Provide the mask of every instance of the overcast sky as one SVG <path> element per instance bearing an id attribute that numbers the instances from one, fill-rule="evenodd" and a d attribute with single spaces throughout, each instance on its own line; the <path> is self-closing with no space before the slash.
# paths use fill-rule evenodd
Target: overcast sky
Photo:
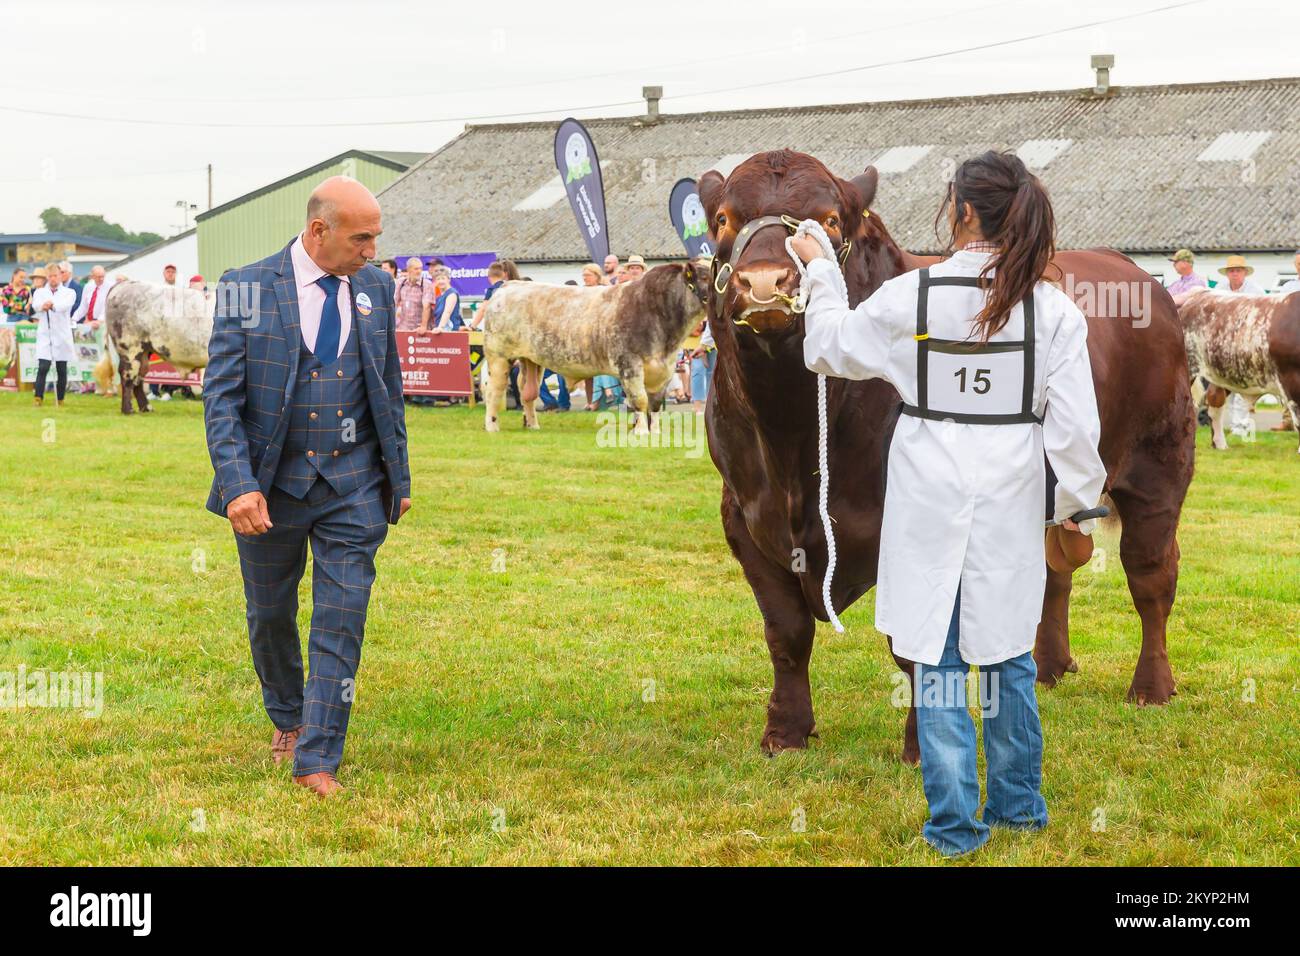
<path id="1" fill-rule="evenodd" d="M 1031 0 L 928 0 L 924 3 L 824 0 L 726 0 L 578 3 L 505 0 L 483 3 L 198 0 L 35 3 L 4 0 L 0 117 L 7 132 L 0 155 L 0 232 L 37 231 L 42 208 L 98 213 L 131 229 L 173 234 L 183 225 L 177 199 L 207 207 L 206 165 L 214 167 L 216 205 L 350 148 L 433 151 L 467 123 L 636 114 L 643 84 L 663 85 L 665 113 L 1085 87 L 1092 84 L 1091 53 L 1114 53 L 1117 85 L 1266 78 L 1300 73 L 1300 3 L 1145 0 L 1093 0 L 1087 4 Z M 907 63 L 895 63 L 1117 18 L 1127 19 L 985 49 Z"/>

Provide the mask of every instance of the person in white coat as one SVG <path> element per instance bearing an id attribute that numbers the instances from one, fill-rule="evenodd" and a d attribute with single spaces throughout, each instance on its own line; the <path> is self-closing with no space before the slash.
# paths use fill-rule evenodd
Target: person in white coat
<path id="1" fill-rule="evenodd" d="M 50 263 L 47 267 L 48 282 L 46 286 L 33 291 L 30 304 L 37 326 L 36 351 L 38 370 L 35 386 L 35 404 L 40 407 L 43 403 L 48 374 L 52 363 L 56 370 L 56 397 L 58 405 L 63 405 L 66 391 L 68 362 L 73 358 L 74 350 L 71 326 L 71 314 L 77 303 L 76 293 L 62 282 L 62 273 L 57 263 Z"/>
<path id="2" fill-rule="evenodd" d="M 797 237 L 792 248 L 808 265 L 804 352 L 809 370 L 850 379 L 882 378 L 893 384 L 905 402 L 889 450 L 876 601 L 876 628 L 891 636 L 894 654 L 917 663 L 914 688 L 923 780 L 931 815 L 922 835 L 945 856 L 972 852 L 989 839 L 991 825 L 1033 830 L 1047 826 L 1047 806 L 1040 791 L 1042 738 L 1034 687 L 1036 671 L 1032 653 L 1045 590 L 1045 455 L 1057 478 L 1051 513 L 1067 529 L 1069 553 L 1090 552 L 1092 520 L 1075 523 L 1070 516 L 1097 507 L 1106 476 L 1098 451 L 1100 428 L 1082 313 L 1064 292 L 1042 280 L 1054 251 L 1054 218 L 1046 190 L 1014 154 L 990 151 L 959 166 L 945 202 L 955 251 L 946 261 L 890 279 L 855 309 L 849 309 L 831 261 L 812 237 Z M 981 667 L 988 798 L 980 821 L 975 730 L 966 705 L 965 681 L 970 663 Z"/>

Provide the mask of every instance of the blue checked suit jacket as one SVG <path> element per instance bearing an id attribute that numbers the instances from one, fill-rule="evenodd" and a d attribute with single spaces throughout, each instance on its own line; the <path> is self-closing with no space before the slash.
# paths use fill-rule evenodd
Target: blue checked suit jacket
<path id="1" fill-rule="evenodd" d="M 224 517 L 230 501 L 253 490 L 269 494 L 287 434 L 300 355 L 299 309 L 290 246 L 257 263 L 228 271 L 221 279 L 203 387 L 205 427 L 215 475 L 206 508 Z M 389 523 L 397 524 L 401 499 L 410 496 L 410 476 L 401 376 L 393 315 L 393 284 L 382 270 L 368 265 L 351 278 L 353 335 L 357 337 L 371 415 L 379 438 L 385 502 Z M 373 305 L 370 315 L 359 314 L 355 299 L 364 291 Z"/>

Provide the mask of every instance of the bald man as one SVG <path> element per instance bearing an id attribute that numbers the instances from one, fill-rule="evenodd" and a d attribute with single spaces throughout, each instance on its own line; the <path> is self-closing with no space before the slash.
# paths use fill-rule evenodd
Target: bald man
<path id="1" fill-rule="evenodd" d="M 392 282 L 371 264 L 381 227 L 381 212 L 373 194 L 353 179 L 337 176 L 320 183 L 308 201 L 304 231 L 282 250 L 259 262 L 227 272 L 220 281 L 204 386 L 205 424 L 215 477 L 206 507 L 230 520 L 244 579 L 250 645 L 265 708 L 274 727 L 270 755 L 276 765 L 292 759 L 294 782 L 325 798 L 341 789 L 337 779 L 356 681 L 377 551 L 388 531 L 410 507 L 410 477 L 400 369 L 394 331 Z M 297 622 L 297 595 L 309 547 L 313 556 L 309 668 L 305 688 Z"/>

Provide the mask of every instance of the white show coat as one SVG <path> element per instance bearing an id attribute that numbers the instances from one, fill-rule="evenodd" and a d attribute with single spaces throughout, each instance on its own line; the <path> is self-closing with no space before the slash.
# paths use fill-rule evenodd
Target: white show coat
<path id="1" fill-rule="evenodd" d="M 963 424 L 901 415 L 889 451 L 876 600 L 876 628 L 892 637 L 894 652 L 905 659 L 936 666 L 941 657 L 960 583 L 959 651 L 964 662 L 980 665 L 998 663 L 1032 650 L 1041 614 L 1046 575 L 1044 554 L 1045 452 L 1056 475 L 1055 518 L 1097 506 L 1106 475 L 1097 450 L 1100 427 L 1087 348 L 1085 319 L 1069 296 L 1042 281 L 1034 289 L 1035 333 L 1033 410 L 1043 423 Z M 849 309 L 833 273 L 837 266 L 825 258 L 812 260 L 807 269 L 810 292 L 805 318 L 805 361 L 810 370 L 849 379 L 882 378 L 892 383 L 908 406 L 918 403 L 916 332 L 919 272 L 915 270 L 888 281 L 854 311 Z M 940 286 L 929 289 L 928 329 L 934 339 L 968 340 L 987 293 L 976 287 Z M 961 251 L 929 268 L 931 277 L 977 276 L 989 253 Z M 1016 304 L 1006 326 L 989 340 L 994 343 L 1024 338 L 1023 306 Z M 931 395 L 945 384 L 931 372 Z M 1084 522 L 1080 529 L 1091 532 L 1094 522 Z"/>
<path id="2" fill-rule="evenodd" d="M 62 283 L 55 291 L 46 286 L 33 291 L 30 302 L 37 325 L 36 350 L 37 359 L 55 362 L 74 360 L 74 351 L 70 315 L 76 303 L 76 292 Z M 48 301 L 54 302 L 54 308 L 47 311 L 39 309 L 41 305 Z"/>

